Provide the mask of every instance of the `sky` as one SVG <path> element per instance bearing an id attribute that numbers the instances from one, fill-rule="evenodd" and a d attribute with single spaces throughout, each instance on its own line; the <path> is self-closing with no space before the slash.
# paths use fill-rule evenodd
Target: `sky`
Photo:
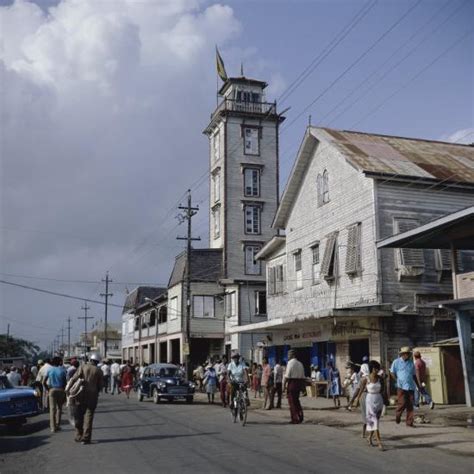
<path id="1" fill-rule="evenodd" d="M 473 37 L 474 3 L 467 0 L 288 0 L 284 1 L 130 0 L 0 0 L 1 143 L 0 168 L 0 280 L 94 300 L 100 299 L 106 270 L 113 280 L 109 320 L 119 323 L 126 292 L 141 284 L 166 285 L 175 256 L 183 249 L 183 242 L 175 240 L 187 230 L 175 219 L 188 187 L 201 210 L 193 220 L 193 234 L 201 236 L 204 247 L 208 238 L 208 141 L 202 133 L 216 104 L 215 44 L 219 46 L 229 75 L 239 75 L 241 62 L 246 76 L 268 81 L 267 100 L 277 100 L 280 111 L 290 107 L 281 130 L 281 175 L 283 188 L 308 121 L 315 125 L 387 134 L 469 143 L 474 141 L 473 92 Z M 0 283 L 0 331 L 31 340 L 46 348 L 71 318 L 73 339 L 81 332 L 81 301 L 41 293 Z M 90 303 L 95 325 L 103 320 L 104 306 Z"/>

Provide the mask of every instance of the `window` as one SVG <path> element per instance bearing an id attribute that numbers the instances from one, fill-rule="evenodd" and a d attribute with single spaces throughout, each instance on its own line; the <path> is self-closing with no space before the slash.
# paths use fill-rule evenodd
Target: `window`
<path id="1" fill-rule="evenodd" d="M 193 318 L 214 318 L 214 296 L 193 296 Z"/>
<path id="2" fill-rule="evenodd" d="M 361 272 L 361 223 L 357 223 L 350 226 L 348 230 L 348 236 L 346 254 L 345 270 L 348 275 L 355 275 Z"/>
<path id="3" fill-rule="evenodd" d="M 268 295 L 274 295 L 283 293 L 285 289 L 284 287 L 285 273 L 285 265 L 277 265 L 272 267 L 267 267 L 267 275 Z"/>
<path id="4" fill-rule="evenodd" d="M 318 174 L 317 179 L 317 206 L 319 207 L 323 205 L 323 184 L 322 175 L 320 174 Z"/>
<path id="5" fill-rule="evenodd" d="M 324 204 L 329 202 L 329 178 L 327 170 L 324 170 L 322 178 L 322 203 Z"/>
<path id="6" fill-rule="evenodd" d="M 212 140 L 213 144 L 213 148 L 212 152 L 213 160 L 216 161 L 219 159 L 220 155 L 220 131 L 217 131 L 214 135 Z"/>
<path id="7" fill-rule="evenodd" d="M 170 320 L 175 319 L 177 319 L 178 315 L 178 297 L 172 297 L 169 302 L 169 314 L 170 314 L 169 318 Z"/>
<path id="8" fill-rule="evenodd" d="M 217 172 L 213 175 L 212 179 L 213 183 L 213 188 L 214 202 L 219 202 L 220 200 L 220 174 L 221 173 Z"/>
<path id="9" fill-rule="evenodd" d="M 134 332 L 134 318 L 130 318 L 128 321 L 128 332 L 129 334 Z"/>
<path id="10" fill-rule="evenodd" d="M 141 318 L 140 316 L 136 316 L 134 319 L 134 330 L 137 331 L 139 330 L 140 326 L 140 322 Z"/>
<path id="11" fill-rule="evenodd" d="M 153 326 L 155 326 L 156 322 L 156 310 L 152 310 L 150 313 L 149 318 L 149 323 L 148 323 L 150 327 Z"/>
<path id="12" fill-rule="evenodd" d="M 255 291 L 255 314 L 258 315 L 265 315 L 267 314 L 266 293 L 263 291 Z"/>
<path id="13" fill-rule="evenodd" d="M 167 322 L 167 307 L 165 306 L 161 306 L 159 309 L 159 324 L 162 324 Z"/>
<path id="14" fill-rule="evenodd" d="M 252 168 L 244 168 L 244 196 L 256 197 L 260 196 L 260 170 Z"/>
<path id="15" fill-rule="evenodd" d="M 319 273 L 320 267 L 320 257 L 319 250 L 320 252 L 319 244 L 318 242 L 318 244 L 314 244 L 311 248 L 312 254 L 312 280 L 313 284 L 316 284 L 320 282 L 320 277 Z"/>
<path id="16" fill-rule="evenodd" d="M 320 275 L 326 280 L 331 280 L 335 278 L 337 273 L 336 254 L 337 232 L 334 232 L 327 237 L 325 249 L 321 266 L 320 271 Z"/>
<path id="17" fill-rule="evenodd" d="M 303 288 L 302 267 L 302 254 L 301 249 L 293 254 L 294 262 L 295 277 L 296 285 L 296 289 L 300 289 Z"/>
<path id="18" fill-rule="evenodd" d="M 244 155 L 259 155 L 260 152 L 259 147 L 260 132 L 258 128 L 243 127 L 244 151 Z"/>
<path id="19" fill-rule="evenodd" d="M 413 277 L 418 276 L 424 273 L 424 254 L 423 249 L 407 248 L 399 248 L 395 250 L 397 269 L 399 273 L 399 277 Z M 402 233 L 414 229 L 420 225 L 419 221 L 415 219 L 399 218 L 394 218 L 394 227 L 395 233 Z"/>
<path id="20" fill-rule="evenodd" d="M 216 239 L 220 237 L 220 206 L 219 206 L 212 210 L 213 221 L 214 237 Z"/>
<path id="21" fill-rule="evenodd" d="M 260 206 L 256 205 L 245 205 L 245 234 L 260 234 L 260 214 L 261 210 Z"/>
<path id="22" fill-rule="evenodd" d="M 232 293 L 227 293 L 225 296 L 225 313 L 227 317 L 232 317 L 236 316 L 236 292 L 230 292 Z"/>
<path id="23" fill-rule="evenodd" d="M 255 255 L 260 251 L 261 247 L 254 245 L 246 245 L 245 248 L 245 274 L 250 275 L 261 275 L 261 262 L 255 260 Z"/>

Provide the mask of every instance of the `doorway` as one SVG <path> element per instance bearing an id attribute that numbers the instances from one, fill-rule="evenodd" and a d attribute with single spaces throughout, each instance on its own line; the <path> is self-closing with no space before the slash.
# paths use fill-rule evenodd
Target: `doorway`
<path id="1" fill-rule="evenodd" d="M 296 352 L 297 359 L 303 364 L 305 371 L 305 375 L 309 377 L 311 374 L 311 347 L 301 347 L 297 348 L 293 348 Z"/>
<path id="2" fill-rule="evenodd" d="M 370 360 L 369 347 L 369 339 L 354 339 L 349 341 L 349 357 L 352 362 L 358 364 L 362 364 L 362 357 L 367 356 Z"/>
<path id="3" fill-rule="evenodd" d="M 179 364 L 182 362 L 181 361 L 181 360 L 180 339 L 174 339 L 170 341 L 171 343 L 171 363 L 175 364 Z"/>
<path id="4" fill-rule="evenodd" d="M 160 342 L 159 347 L 159 362 L 162 363 L 166 363 L 168 362 L 167 345 L 167 341 L 163 341 L 165 342 Z"/>

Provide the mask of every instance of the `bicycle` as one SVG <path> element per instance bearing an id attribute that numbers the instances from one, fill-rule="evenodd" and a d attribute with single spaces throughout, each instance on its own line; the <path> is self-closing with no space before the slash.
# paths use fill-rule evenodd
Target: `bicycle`
<path id="1" fill-rule="evenodd" d="M 244 382 L 233 382 L 234 389 L 233 400 L 231 401 L 230 408 L 234 424 L 238 418 L 242 426 L 245 426 L 247 418 L 247 408 L 248 402 L 247 387 Z"/>

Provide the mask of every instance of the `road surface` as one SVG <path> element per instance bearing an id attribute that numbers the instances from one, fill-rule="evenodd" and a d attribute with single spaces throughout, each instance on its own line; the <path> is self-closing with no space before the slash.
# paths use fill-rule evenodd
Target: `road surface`
<path id="1" fill-rule="evenodd" d="M 242 473 L 251 472 L 292 473 L 301 472 L 366 474 L 375 472 L 394 473 L 472 473 L 474 458 L 467 456 L 445 454 L 428 443 L 415 446 L 408 440 L 387 441 L 387 450 L 383 452 L 367 446 L 366 442 L 354 434 L 341 429 L 311 424 L 291 425 L 269 412 L 249 411 L 247 427 L 232 423 L 228 410 L 201 402 L 190 405 L 179 402 L 155 405 L 150 401 L 138 402 L 134 397 L 127 400 L 123 395 L 102 395 L 96 415 L 92 444 L 84 446 L 73 441 L 73 430 L 65 418 L 61 432 L 50 434 L 47 414 L 30 420 L 20 435 L 13 436 L 0 426 L 0 474 L 57 473 L 129 473 L 144 474 L 161 472 L 192 473 Z M 409 436 L 423 436 L 415 428 Z"/>

